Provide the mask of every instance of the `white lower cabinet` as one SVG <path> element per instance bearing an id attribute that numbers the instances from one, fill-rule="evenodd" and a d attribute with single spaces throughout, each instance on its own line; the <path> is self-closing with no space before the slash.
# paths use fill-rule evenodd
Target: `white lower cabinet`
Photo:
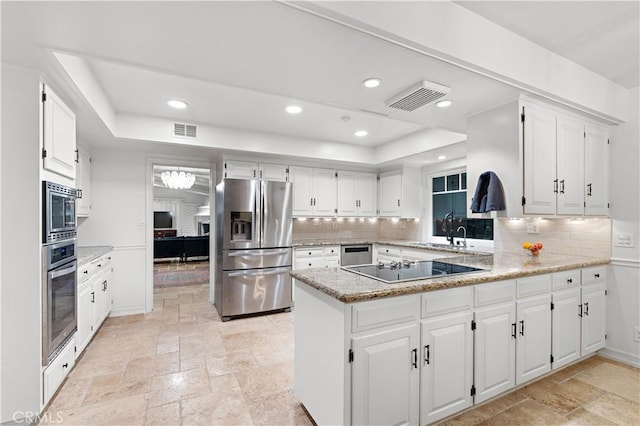
<path id="1" fill-rule="evenodd" d="M 75 355 L 76 345 L 75 336 L 68 341 L 66 345 L 58 355 L 54 359 L 44 371 L 43 376 L 43 382 L 44 390 L 43 394 L 44 402 L 43 400 L 45 406 L 49 401 L 75 364 Z"/>
<path id="2" fill-rule="evenodd" d="M 476 327 L 475 334 L 474 365 L 475 403 L 480 403 L 510 389 L 515 386 L 516 315 L 516 308 L 515 303 L 507 303 L 492 306 L 478 310 L 474 314 Z"/>
<path id="3" fill-rule="evenodd" d="M 418 424 L 418 388 L 419 374 L 417 349 L 419 342 L 419 332 L 417 323 L 385 331 L 354 338 L 352 342 L 353 357 L 352 418 L 352 424 L 362 425 L 381 424 L 387 425 Z"/>
<path id="4" fill-rule="evenodd" d="M 553 308 L 552 313 L 552 341 L 553 369 L 557 369 L 578 359 L 581 355 L 581 323 L 578 309 L 580 304 L 581 297 L 580 292 L 580 287 L 557 292 L 552 295 Z"/>
<path id="5" fill-rule="evenodd" d="M 421 352 L 419 361 L 421 365 L 420 388 L 420 424 L 429 424 L 453 414 L 472 405 L 473 401 L 471 390 L 473 383 L 473 332 L 471 326 L 473 314 L 469 311 L 461 313 L 446 315 L 422 321 L 421 326 Z"/>
<path id="6" fill-rule="evenodd" d="M 582 332 L 581 355 L 584 356 L 604 347 L 605 346 L 606 332 L 605 323 L 606 325 L 605 309 L 606 303 L 605 299 L 606 291 L 606 285 L 603 281 L 602 283 L 592 284 L 582 287 L 581 291 L 582 299 L 582 318 Z"/>
<path id="7" fill-rule="evenodd" d="M 518 300 L 516 305 L 517 321 L 516 356 L 516 385 L 522 384 L 548 372 L 551 370 L 551 294 Z"/>

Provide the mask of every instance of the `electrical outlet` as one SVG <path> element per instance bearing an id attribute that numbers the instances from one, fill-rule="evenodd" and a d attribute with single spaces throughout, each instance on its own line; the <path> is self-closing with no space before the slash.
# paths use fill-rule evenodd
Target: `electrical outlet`
<path id="1" fill-rule="evenodd" d="M 338 226 L 337 222 L 332 222 L 332 229 L 335 230 L 339 227 Z"/>
<path id="2" fill-rule="evenodd" d="M 406 229 L 406 221 L 402 220 L 400 220 L 399 225 L 400 228 L 402 229 Z"/>
<path id="3" fill-rule="evenodd" d="M 539 224 L 537 223 L 527 223 L 527 233 L 530 234 L 538 234 L 539 232 Z"/>
<path id="4" fill-rule="evenodd" d="M 633 340 L 637 342 L 640 342 L 640 326 L 635 326 L 634 329 L 634 333 Z"/>

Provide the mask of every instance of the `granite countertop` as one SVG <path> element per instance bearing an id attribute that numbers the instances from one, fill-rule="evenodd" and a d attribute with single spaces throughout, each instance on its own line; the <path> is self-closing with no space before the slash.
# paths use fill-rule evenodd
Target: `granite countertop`
<path id="1" fill-rule="evenodd" d="M 81 247 L 77 247 L 77 265 L 81 266 L 111 251 L 114 248 L 111 246 L 83 246 Z"/>
<path id="2" fill-rule="evenodd" d="M 290 273 L 292 277 L 331 296 L 338 300 L 346 303 L 464 286 L 555 272 L 592 266 L 609 264 L 609 258 L 602 258 L 544 252 L 535 258 L 523 250 L 518 252 L 510 251 L 498 251 L 494 254 L 466 255 L 446 258 L 446 262 L 486 269 L 485 271 L 447 277 L 426 279 L 389 284 L 350 272 L 337 267 L 296 271 Z"/>
<path id="3" fill-rule="evenodd" d="M 428 243 L 416 241 L 392 240 L 308 240 L 304 241 L 294 241 L 292 245 L 294 248 L 301 247 L 310 247 L 336 245 L 361 244 L 381 244 L 429 250 L 433 250 L 459 253 L 464 254 L 484 254 L 488 253 L 487 251 L 476 247 L 466 248 L 462 246 L 452 246 L 445 244 Z"/>

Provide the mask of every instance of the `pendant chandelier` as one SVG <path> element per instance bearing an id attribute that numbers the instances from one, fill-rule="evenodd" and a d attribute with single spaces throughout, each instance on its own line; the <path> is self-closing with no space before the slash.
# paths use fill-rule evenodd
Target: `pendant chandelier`
<path id="1" fill-rule="evenodd" d="M 192 187 L 195 182 L 195 176 L 191 173 L 186 173 L 183 171 L 165 171 L 161 173 L 161 179 L 164 185 L 172 189 L 188 189 Z"/>

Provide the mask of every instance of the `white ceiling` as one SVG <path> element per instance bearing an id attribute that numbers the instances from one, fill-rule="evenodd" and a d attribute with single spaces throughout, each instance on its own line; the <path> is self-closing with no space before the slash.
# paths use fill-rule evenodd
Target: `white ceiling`
<path id="1" fill-rule="evenodd" d="M 432 128 L 464 133 L 466 116 L 515 96 L 517 89 L 280 3 L 260 2 L 2 2 L 2 61 L 52 71 L 51 79 L 70 91 L 70 99 L 78 114 L 78 135 L 87 142 L 113 146 L 120 144 L 109 132 L 61 66 L 50 53 L 57 51 L 84 58 L 115 113 L 155 117 L 183 122 L 255 131 L 317 141 L 375 147 Z M 608 50 L 583 35 L 591 33 L 608 42 L 616 33 L 633 34 L 633 28 L 615 32 L 618 23 L 635 10 L 627 4 L 610 6 L 611 13 L 598 12 L 592 5 L 610 2 L 572 2 L 568 4 L 553 2 L 464 2 L 460 4 L 562 55 L 589 58 L 613 80 L 633 85 L 632 72 L 638 74 L 637 55 L 629 58 L 627 40 Z M 422 79 L 450 86 L 454 106 L 445 110 L 429 105 L 410 113 L 387 108 L 384 101 Z M 434 161 L 438 153 L 447 152 L 450 159 L 464 156 L 464 143 L 423 154 L 424 163 Z M 543 16 L 557 6 L 559 16 L 582 16 L 584 10 L 588 19 L 562 25 L 555 15 Z M 165 102 L 173 97 L 187 101 L 189 108 L 181 111 L 169 108 Z M 359 83 L 369 77 L 380 77 L 384 83 L 376 89 L 366 89 Z M 304 112 L 296 116 L 287 115 L 283 109 L 290 104 L 302 105 Z M 369 136 L 359 139 L 352 134 L 359 129 L 367 129 Z M 573 33 L 565 27 L 577 27 Z"/>
<path id="2" fill-rule="evenodd" d="M 640 1 L 625 1 L 456 1 L 456 3 L 489 20 L 551 51 L 567 58 L 627 88 L 634 88 L 640 86 Z"/>

